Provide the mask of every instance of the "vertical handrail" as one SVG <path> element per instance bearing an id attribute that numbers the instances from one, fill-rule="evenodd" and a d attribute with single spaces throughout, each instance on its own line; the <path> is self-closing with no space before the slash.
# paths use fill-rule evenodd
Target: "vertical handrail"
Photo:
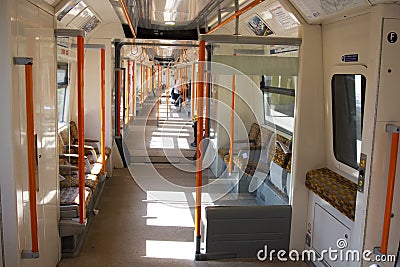
<path id="1" fill-rule="evenodd" d="M 171 92 L 170 85 L 170 69 L 168 65 L 167 70 L 167 82 L 166 89 L 167 87 L 166 92 L 166 104 L 167 120 L 169 117 L 169 96 Z"/>
<path id="2" fill-rule="evenodd" d="M 158 126 L 160 115 L 160 103 L 161 99 L 160 94 L 160 67 L 162 66 L 158 65 L 158 74 L 157 78 L 158 76 L 157 89 L 157 124 Z"/>
<path id="3" fill-rule="evenodd" d="M 382 231 L 381 250 L 382 255 L 387 253 L 389 236 L 390 228 L 392 213 L 392 208 L 394 192 L 395 180 L 398 151 L 399 137 L 400 127 L 395 126 L 390 124 L 386 125 L 386 131 L 391 133 L 391 147 L 389 168 L 388 175 L 388 179 L 386 196 L 386 200 L 384 218 L 383 229 Z"/>
<path id="4" fill-rule="evenodd" d="M 38 243 L 38 236 L 37 213 L 36 184 L 35 154 L 34 123 L 33 93 L 33 83 L 32 64 L 26 64 L 25 67 L 26 93 L 26 105 L 27 127 L 27 138 L 28 160 L 29 186 L 30 215 L 31 226 L 32 252 L 39 252 Z"/>
<path id="5" fill-rule="evenodd" d="M 186 103 L 187 93 L 186 86 L 183 88 L 185 88 L 184 93 L 183 101 L 185 105 L 186 108 Z M 188 78 L 188 68 L 186 65 L 185 70 L 185 86 Z"/>
<path id="6" fill-rule="evenodd" d="M 149 67 L 145 66 L 145 99 L 147 99 L 148 95 L 148 68 Z"/>
<path id="7" fill-rule="evenodd" d="M 22 251 L 22 258 L 39 258 L 38 231 L 37 207 L 36 188 L 36 166 L 35 151 L 34 116 L 33 93 L 33 58 L 26 58 L 14 57 L 14 65 L 24 65 L 25 71 L 26 109 L 26 114 L 27 126 L 26 130 L 27 142 L 28 168 L 28 177 L 29 197 L 30 217 L 31 239 L 31 251 L 26 250 Z"/>
<path id="8" fill-rule="evenodd" d="M 197 102 L 198 100 L 197 109 L 198 120 L 197 129 L 196 166 L 196 193 L 195 216 L 195 224 L 196 246 L 196 254 L 199 255 L 200 253 L 201 231 L 201 210 L 202 178 L 202 148 L 201 148 L 203 136 L 203 101 L 204 85 L 203 80 L 204 72 L 205 50 L 205 41 L 200 41 L 199 48 L 199 66 L 198 70 L 197 93 Z"/>
<path id="9" fill-rule="evenodd" d="M 126 120 L 129 125 L 130 119 L 130 115 L 131 97 L 131 63 L 129 59 L 128 58 L 127 64 L 128 62 L 128 75 L 127 73 L 128 81 L 128 91 L 127 108 L 127 120 Z"/>
<path id="10" fill-rule="evenodd" d="M 141 78 L 140 81 L 140 90 L 141 94 L 140 99 L 141 100 L 140 107 L 144 106 L 143 105 L 144 99 L 144 90 L 143 86 L 144 86 L 143 80 L 144 74 L 143 68 L 143 64 L 141 62 L 140 67 Z"/>
<path id="11" fill-rule="evenodd" d="M 206 75 L 206 98 L 206 111 L 205 111 L 208 117 L 209 114 L 210 104 L 210 76 L 211 76 L 209 72 L 207 72 Z M 207 116 L 207 119 L 205 121 L 205 136 L 208 137 L 209 137 L 209 119 Z"/>
<path id="12" fill-rule="evenodd" d="M 101 50 L 101 145 L 101 153 L 102 157 L 103 171 L 106 172 L 105 155 L 105 104 L 105 50 L 103 47 Z"/>
<path id="13" fill-rule="evenodd" d="M 233 170 L 233 151 L 234 131 L 234 121 L 235 105 L 235 101 L 236 75 L 232 75 L 232 84 L 231 103 L 231 109 L 230 128 L 230 141 L 229 160 L 229 174 L 231 174 Z"/>
<path id="14" fill-rule="evenodd" d="M 121 119 L 120 111 L 121 89 L 121 69 L 118 69 L 117 72 L 117 77 L 118 81 L 117 92 L 118 104 L 116 108 L 117 112 L 117 136 L 121 136 L 121 127 L 120 123 Z"/>
<path id="15" fill-rule="evenodd" d="M 84 152 L 84 40 L 83 36 L 77 36 L 77 60 L 78 72 L 77 76 L 78 82 L 78 152 L 79 184 L 79 222 L 84 225 L 85 219 L 85 175 Z"/>
<path id="16" fill-rule="evenodd" d="M 132 63 L 132 92 L 133 90 L 132 97 L 132 115 L 133 119 L 135 117 L 136 103 L 136 72 L 135 66 L 136 68 L 136 63 L 134 60 Z"/>
<path id="17" fill-rule="evenodd" d="M 195 91 L 195 89 L 194 91 L 195 79 L 195 64 L 192 64 L 192 75 L 191 92 L 191 108 L 192 118 L 193 120 L 195 115 L 194 108 Z"/>

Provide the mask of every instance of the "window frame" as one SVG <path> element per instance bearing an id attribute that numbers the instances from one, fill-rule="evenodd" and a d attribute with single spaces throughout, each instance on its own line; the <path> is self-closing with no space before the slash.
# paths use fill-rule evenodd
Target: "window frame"
<path id="1" fill-rule="evenodd" d="M 354 70 L 356 71 L 348 71 L 344 72 L 340 71 L 334 72 L 330 75 L 330 95 L 331 125 L 331 136 L 332 134 L 331 146 L 334 159 L 346 168 L 350 168 L 354 170 L 358 169 L 359 160 L 359 156 L 361 152 L 362 142 L 362 136 L 364 120 L 365 104 L 365 97 L 367 90 L 367 77 L 363 71 Z M 337 139 L 336 131 L 337 127 L 342 127 L 336 125 L 336 121 L 335 116 L 339 115 L 335 111 L 335 94 L 339 94 L 341 92 L 334 92 L 334 78 L 340 75 L 351 75 L 355 76 L 360 75 L 361 77 L 361 87 L 364 82 L 364 88 L 361 88 L 361 122 L 355 121 L 356 127 L 360 122 L 361 126 L 360 133 L 361 145 L 359 150 L 357 147 L 357 143 L 355 145 L 355 153 L 356 153 L 354 166 L 350 161 L 343 160 L 350 155 L 338 155 L 336 143 L 336 137 Z M 355 105 L 355 115 L 357 118 L 357 106 Z M 354 92 L 354 101 L 356 104 L 356 92 Z M 357 128 L 354 136 L 357 142 Z M 348 98 L 346 103 L 350 103 Z M 348 136 L 344 139 L 352 137 Z M 354 85 L 354 89 L 356 88 Z"/>
<path id="2" fill-rule="evenodd" d="M 263 104 L 264 122 L 266 125 L 271 126 L 275 128 L 279 131 L 284 133 L 290 136 L 293 136 L 294 129 L 291 131 L 276 124 L 268 120 L 267 120 L 265 112 L 266 108 L 265 94 L 269 94 L 268 93 L 280 95 L 289 96 L 294 98 L 293 116 L 293 120 L 295 120 L 295 116 L 296 94 L 296 89 L 291 89 L 287 88 L 270 86 L 266 85 L 261 85 L 260 88 L 263 94 Z"/>

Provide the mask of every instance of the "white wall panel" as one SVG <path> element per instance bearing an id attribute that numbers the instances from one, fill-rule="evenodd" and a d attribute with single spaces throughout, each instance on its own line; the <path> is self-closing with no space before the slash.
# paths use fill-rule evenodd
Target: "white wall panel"
<path id="1" fill-rule="evenodd" d="M 361 16 L 351 18 L 323 26 L 322 28 L 324 59 L 324 77 L 325 115 L 326 142 L 325 144 L 327 153 L 326 158 L 327 159 L 326 166 L 337 172 L 341 172 L 348 177 L 357 177 L 357 171 L 341 163 L 335 159 L 333 151 L 332 107 L 331 88 L 331 79 L 334 74 L 346 74 L 350 73 L 359 74 L 363 74 L 366 78 L 368 84 L 368 78 L 366 74 L 369 57 L 370 28 L 364 26 L 370 24 L 370 15 L 366 14 Z M 345 63 L 341 61 L 342 56 L 348 54 L 358 54 L 359 61 Z M 368 123 L 364 126 L 367 127 Z"/>
<path id="2" fill-rule="evenodd" d="M 13 169 L 13 176 L 6 178 L 14 183 L 15 189 L 3 195 L 13 194 L 17 202 L 7 201 L 8 206 L 3 209 L 9 211 L 3 213 L 5 218 L 4 231 L 8 237 L 4 238 L 6 251 L 5 261 L 7 266 L 53 266 L 57 264 L 60 254 L 59 250 L 60 240 L 58 234 L 58 187 L 55 136 L 56 129 L 55 74 L 55 64 L 53 16 L 28 1 L 22 0 L 18 1 L 9 1 L 9 6 L 16 9 L 9 9 L 5 16 L 12 22 L 5 36 L 11 37 L 8 39 L 12 52 L 4 57 L 8 59 L 6 65 L 11 63 L 14 56 L 33 57 L 34 119 L 35 117 L 35 133 L 38 137 L 38 152 L 40 156 L 38 170 L 38 185 L 37 198 L 39 245 L 40 259 L 21 260 L 21 250 L 31 250 L 31 243 L 27 162 L 26 126 L 25 91 L 25 75 L 23 66 L 12 66 L 12 84 L 11 88 L 12 96 L 10 103 L 13 108 L 8 112 L 3 113 L 12 118 L 13 124 L 8 129 L 12 129 L 13 137 L 11 142 L 14 162 L 7 167 Z M 18 243 L 11 254 L 8 248 L 14 246 L 14 242 Z M 15 226 L 18 230 L 18 236 L 12 234 Z"/>
<path id="3" fill-rule="evenodd" d="M 300 251 L 304 248 L 304 239 L 306 231 L 307 215 L 305 211 L 307 206 L 309 191 L 305 186 L 305 179 L 307 171 L 321 167 L 325 164 L 325 150 L 324 117 L 320 110 L 324 110 L 323 91 L 322 46 L 321 26 L 314 26 L 302 25 L 302 44 L 300 48 L 298 89 L 296 90 L 295 123 L 292 162 L 293 175 L 291 192 L 292 196 L 291 200 L 293 215 L 292 213 L 291 249 L 296 249 Z"/>
<path id="4" fill-rule="evenodd" d="M 1 145 L 0 160 L 1 178 L 0 176 L 1 193 L 3 238 L 2 238 L 4 253 L 4 261 L 7 266 L 17 266 L 18 262 L 17 225 L 16 198 L 16 186 L 14 181 L 15 171 L 13 167 L 15 159 L 15 154 L 13 141 L 14 139 L 14 128 L 15 122 L 12 113 L 15 108 L 13 101 L 13 97 L 15 93 L 12 86 L 14 83 L 11 74 L 14 68 L 10 64 L 12 61 L 12 55 L 16 55 L 16 46 L 11 46 L 16 40 L 16 28 L 15 24 L 16 18 L 16 11 L 17 3 L 13 1 L 3 1 L 0 10 L 0 37 L 0 62 L 0 81 L 1 94 L 0 101 L 0 135 L 2 139 Z"/>

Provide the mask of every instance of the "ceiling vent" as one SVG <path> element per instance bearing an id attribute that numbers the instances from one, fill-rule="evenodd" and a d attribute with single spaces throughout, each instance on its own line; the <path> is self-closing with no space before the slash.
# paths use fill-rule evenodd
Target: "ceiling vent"
<path id="1" fill-rule="evenodd" d="M 73 29 L 79 29 L 83 30 L 88 33 L 98 26 L 102 22 L 98 15 L 94 12 L 93 8 L 89 6 L 82 1 L 74 0 L 67 3 L 57 16 L 57 20 L 65 27 Z"/>

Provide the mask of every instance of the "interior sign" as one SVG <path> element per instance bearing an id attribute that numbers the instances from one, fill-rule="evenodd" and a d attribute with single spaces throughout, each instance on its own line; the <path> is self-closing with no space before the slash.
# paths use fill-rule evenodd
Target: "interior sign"
<path id="1" fill-rule="evenodd" d="M 341 57 L 341 61 L 344 62 L 358 62 L 358 54 L 346 54 L 348 55 L 344 55 Z"/>
<path id="2" fill-rule="evenodd" d="M 389 32 L 387 36 L 387 39 L 389 43 L 396 43 L 398 39 L 398 36 L 396 32 Z"/>

